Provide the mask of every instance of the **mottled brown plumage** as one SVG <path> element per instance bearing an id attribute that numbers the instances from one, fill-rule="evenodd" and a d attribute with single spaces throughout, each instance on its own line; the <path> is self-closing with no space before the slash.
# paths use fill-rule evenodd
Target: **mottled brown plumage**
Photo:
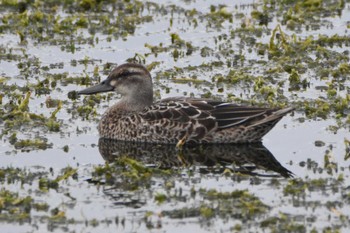
<path id="1" fill-rule="evenodd" d="M 169 98 L 153 103 L 153 93 L 151 76 L 147 69 L 141 65 L 131 63 L 127 63 L 115 68 L 106 80 L 97 85 L 78 92 L 78 94 L 91 94 L 109 91 L 115 91 L 122 95 L 121 100 L 106 111 L 99 124 L 100 137 L 128 141 L 134 141 L 171 144 L 196 143 L 245 143 L 261 141 L 261 138 L 285 115 L 293 110 L 293 108 L 277 109 L 243 106 L 212 100 L 181 97 Z"/>

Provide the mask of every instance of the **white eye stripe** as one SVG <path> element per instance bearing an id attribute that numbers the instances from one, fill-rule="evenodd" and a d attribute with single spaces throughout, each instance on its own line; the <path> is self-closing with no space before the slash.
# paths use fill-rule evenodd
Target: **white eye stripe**
<path id="1" fill-rule="evenodd" d="M 128 68 L 123 71 L 125 72 L 121 71 L 120 72 L 122 75 L 124 72 L 129 74 L 138 73 L 143 73 L 141 74 L 145 73 L 145 70 L 138 67 L 128 67 Z"/>
<path id="2" fill-rule="evenodd" d="M 135 68 L 137 69 L 132 68 L 129 68 L 128 71 L 130 73 L 135 73 L 140 72 L 140 69 Z"/>

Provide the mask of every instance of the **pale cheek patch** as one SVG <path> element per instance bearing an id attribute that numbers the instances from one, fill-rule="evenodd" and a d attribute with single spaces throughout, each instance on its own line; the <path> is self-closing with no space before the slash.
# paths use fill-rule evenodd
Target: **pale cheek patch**
<path id="1" fill-rule="evenodd" d="M 114 87 L 116 86 L 117 81 L 116 80 L 112 80 L 111 82 L 110 80 L 110 85 Z"/>

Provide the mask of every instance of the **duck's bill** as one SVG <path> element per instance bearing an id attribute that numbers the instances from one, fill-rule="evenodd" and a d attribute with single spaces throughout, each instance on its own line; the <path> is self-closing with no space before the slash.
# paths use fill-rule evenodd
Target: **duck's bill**
<path id="1" fill-rule="evenodd" d="M 101 83 L 91 87 L 85 89 L 77 92 L 78 95 L 89 95 L 93 94 L 106 92 L 113 91 L 114 88 L 110 85 L 105 82 L 101 82 Z"/>

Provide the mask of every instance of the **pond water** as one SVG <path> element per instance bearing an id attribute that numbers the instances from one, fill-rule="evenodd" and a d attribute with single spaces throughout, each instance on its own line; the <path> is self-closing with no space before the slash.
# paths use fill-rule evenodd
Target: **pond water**
<path id="1" fill-rule="evenodd" d="M 90 1 L 22 1 L 0 1 L 0 131 L 1 135 L 0 158 L 0 221 L 2 232 L 194 232 L 346 232 L 350 230 L 349 208 L 350 198 L 350 141 L 350 67 L 349 62 L 350 34 L 350 1 L 311 1 L 182 1 L 178 2 Z M 142 63 L 151 69 L 156 99 L 177 96 L 207 97 L 249 105 L 285 107 L 293 106 L 296 110 L 282 119 L 264 138 L 262 144 L 239 146 L 218 146 L 190 148 L 180 151 L 172 147 L 156 145 L 139 145 L 99 140 L 97 124 L 104 111 L 120 99 L 116 93 L 76 98 L 68 94 L 94 84 L 106 78 L 111 69 L 129 60 Z"/>

